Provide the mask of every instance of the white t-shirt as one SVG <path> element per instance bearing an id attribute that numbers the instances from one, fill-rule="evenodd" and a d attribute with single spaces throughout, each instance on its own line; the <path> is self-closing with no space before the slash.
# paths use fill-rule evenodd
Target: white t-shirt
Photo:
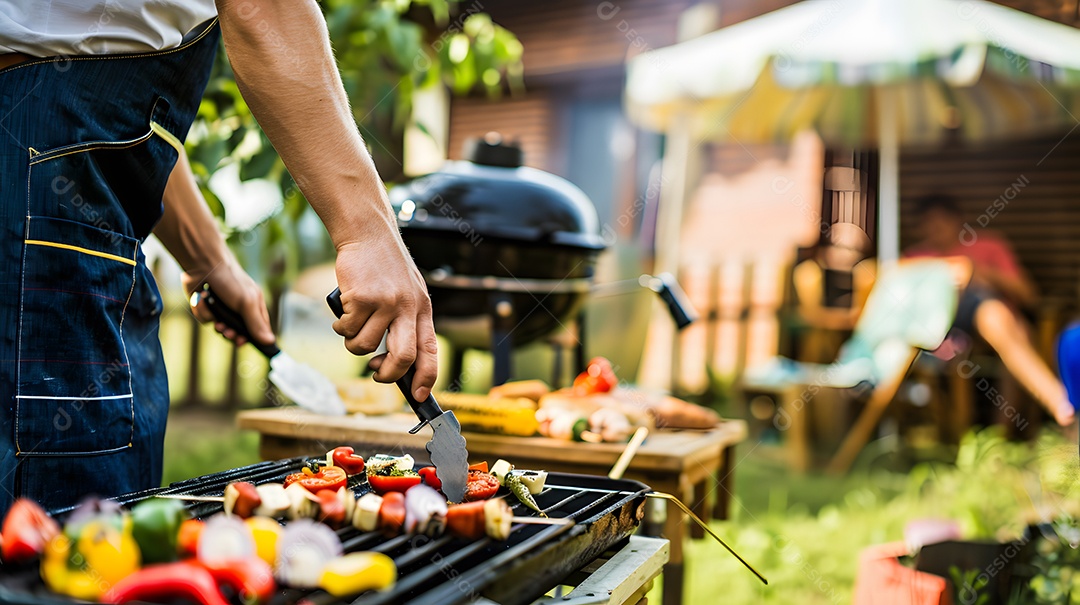
<path id="1" fill-rule="evenodd" d="M 63 55 L 108 54 L 151 51 L 172 48 L 180 45 L 185 34 L 201 23 L 217 15 L 214 0 L 0 0 L 0 54 L 15 52 L 37 57 Z"/>

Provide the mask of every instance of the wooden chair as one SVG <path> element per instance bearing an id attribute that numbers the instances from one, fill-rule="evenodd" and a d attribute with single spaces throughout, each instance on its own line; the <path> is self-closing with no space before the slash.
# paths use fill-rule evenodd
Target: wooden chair
<path id="1" fill-rule="evenodd" d="M 828 472 L 843 472 L 849 469 L 860 451 L 868 442 L 920 351 L 934 350 L 943 342 L 954 320 L 959 290 L 970 278 L 970 264 L 961 260 L 920 259 L 903 261 L 881 272 L 850 338 L 843 346 L 837 359 L 831 364 L 803 363 L 784 358 L 775 358 L 768 363 L 748 371 L 741 382 L 749 389 L 771 388 L 784 394 L 778 427 L 789 432 L 787 439 L 791 459 L 796 468 L 804 468 L 810 455 L 806 421 L 807 409 L 822 388 L 841 389 L 869 389 L 869 394 L 855 423 L 847 432 L 838 450 L 827 466 Z"/>

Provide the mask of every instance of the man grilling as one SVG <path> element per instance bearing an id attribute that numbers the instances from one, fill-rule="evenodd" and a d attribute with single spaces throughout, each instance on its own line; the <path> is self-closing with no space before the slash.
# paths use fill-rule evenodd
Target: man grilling
<path id="1" fill-rule="evenodd" d="M 349 351 L 359 355 L 373 352 L 388 329 L 388 353 L 372 361 L 378 381 L 394 381 L 416 362 L 415 397 L 425 399 L 437 375 L 436 343 L 425 285 L 402 243 L 379 176 L 355 126 L 329 44 L 325 22 L 315 1 L 241 0 L 100 0 L 81 2 L 0 0 L 0 282 L 0 488 L 0 513 L 18 496 L 33 498 L 48 508 L 69 505 L 88 493 L 111 496 L 160 484 L 168 390 L 157 332 L 162 303 L 140 246 L 149 234 L 157 234 L 184 269 L 187 291 L 208 283 L 222 301 L 242 314 L 255 341 L 274 341 L 261 292 L 226 247 L 189 171 L 182 145 L 206 84 L 221 33 L 243 97 L 326 226 L 338 252 L 336 268 L 345 314 L 334 325 Z M 235 333 L 218 324 L 218 330 L 242 344 Z M 198 318 L 208 320 L 206 309 L 196 308 Z"/>

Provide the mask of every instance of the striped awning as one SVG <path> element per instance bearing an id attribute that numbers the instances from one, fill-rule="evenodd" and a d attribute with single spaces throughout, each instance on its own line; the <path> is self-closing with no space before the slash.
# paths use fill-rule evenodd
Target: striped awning
<path id="1" fill-rule="evenodd" d="M 626 97 L 629 114 L 641 126 L 666 131 L 676 119 L 685 119 L 694 137 L 752 142 L 788 142 L 797 131 L 813 129 L 829 142 L 873 148 L 879 140 L 877 112 L 885 95 L 891 96 L 901 145 L 931 144 L 953 139 L 981 140 L 1033 135 L 1075 127 L 1080 115 L 1080 30 L 980 0 L 807 0 L 684 43 L 640 55 L 630 62 Z"/>

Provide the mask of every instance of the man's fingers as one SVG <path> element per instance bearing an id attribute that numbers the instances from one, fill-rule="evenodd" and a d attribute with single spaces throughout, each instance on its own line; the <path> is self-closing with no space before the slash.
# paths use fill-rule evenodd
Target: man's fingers
<path id="1" fill-rule="evenodd" d="M 348 350 L 355 355 L 366 355 L 376 351 L 392 319 L 385 314 L 377 313 L 370 316 L 360 329 L 358 333 L 352 337 L 345 340 L 345 345 Z"/>
<path id="2" fill-rule="evenodd" d="M 417 316 L 415 328 L 416 338 L 416 355 L 414 363 L 416 370 L 413 385 L 413 395 L 419 401 L 424 401 L 428 396 L 435 383 L 438 372 L 438 350 L 437 341 L 432 322 L 430 307 Z"/>
<path id="3" fill-rule="evenodd" d="M 415 321 L 412 315 L 398 315 L 390 325 L 387 337 L 387 353 L 375 374 L 375 379 L 380 382 L 393 382 L 400 378 L 413 364 L 416 358 L 416 346 Z"/>
<path id="4" fill-rule="evenodd" d="M 368 322 L 375 312 L 375 308 L 365 305 L 345 305 L 343 300 L 343 306 L 345 313 L 332 324 L 332 329 L 347 340 L 351 339 L 358 335 Z"/>

